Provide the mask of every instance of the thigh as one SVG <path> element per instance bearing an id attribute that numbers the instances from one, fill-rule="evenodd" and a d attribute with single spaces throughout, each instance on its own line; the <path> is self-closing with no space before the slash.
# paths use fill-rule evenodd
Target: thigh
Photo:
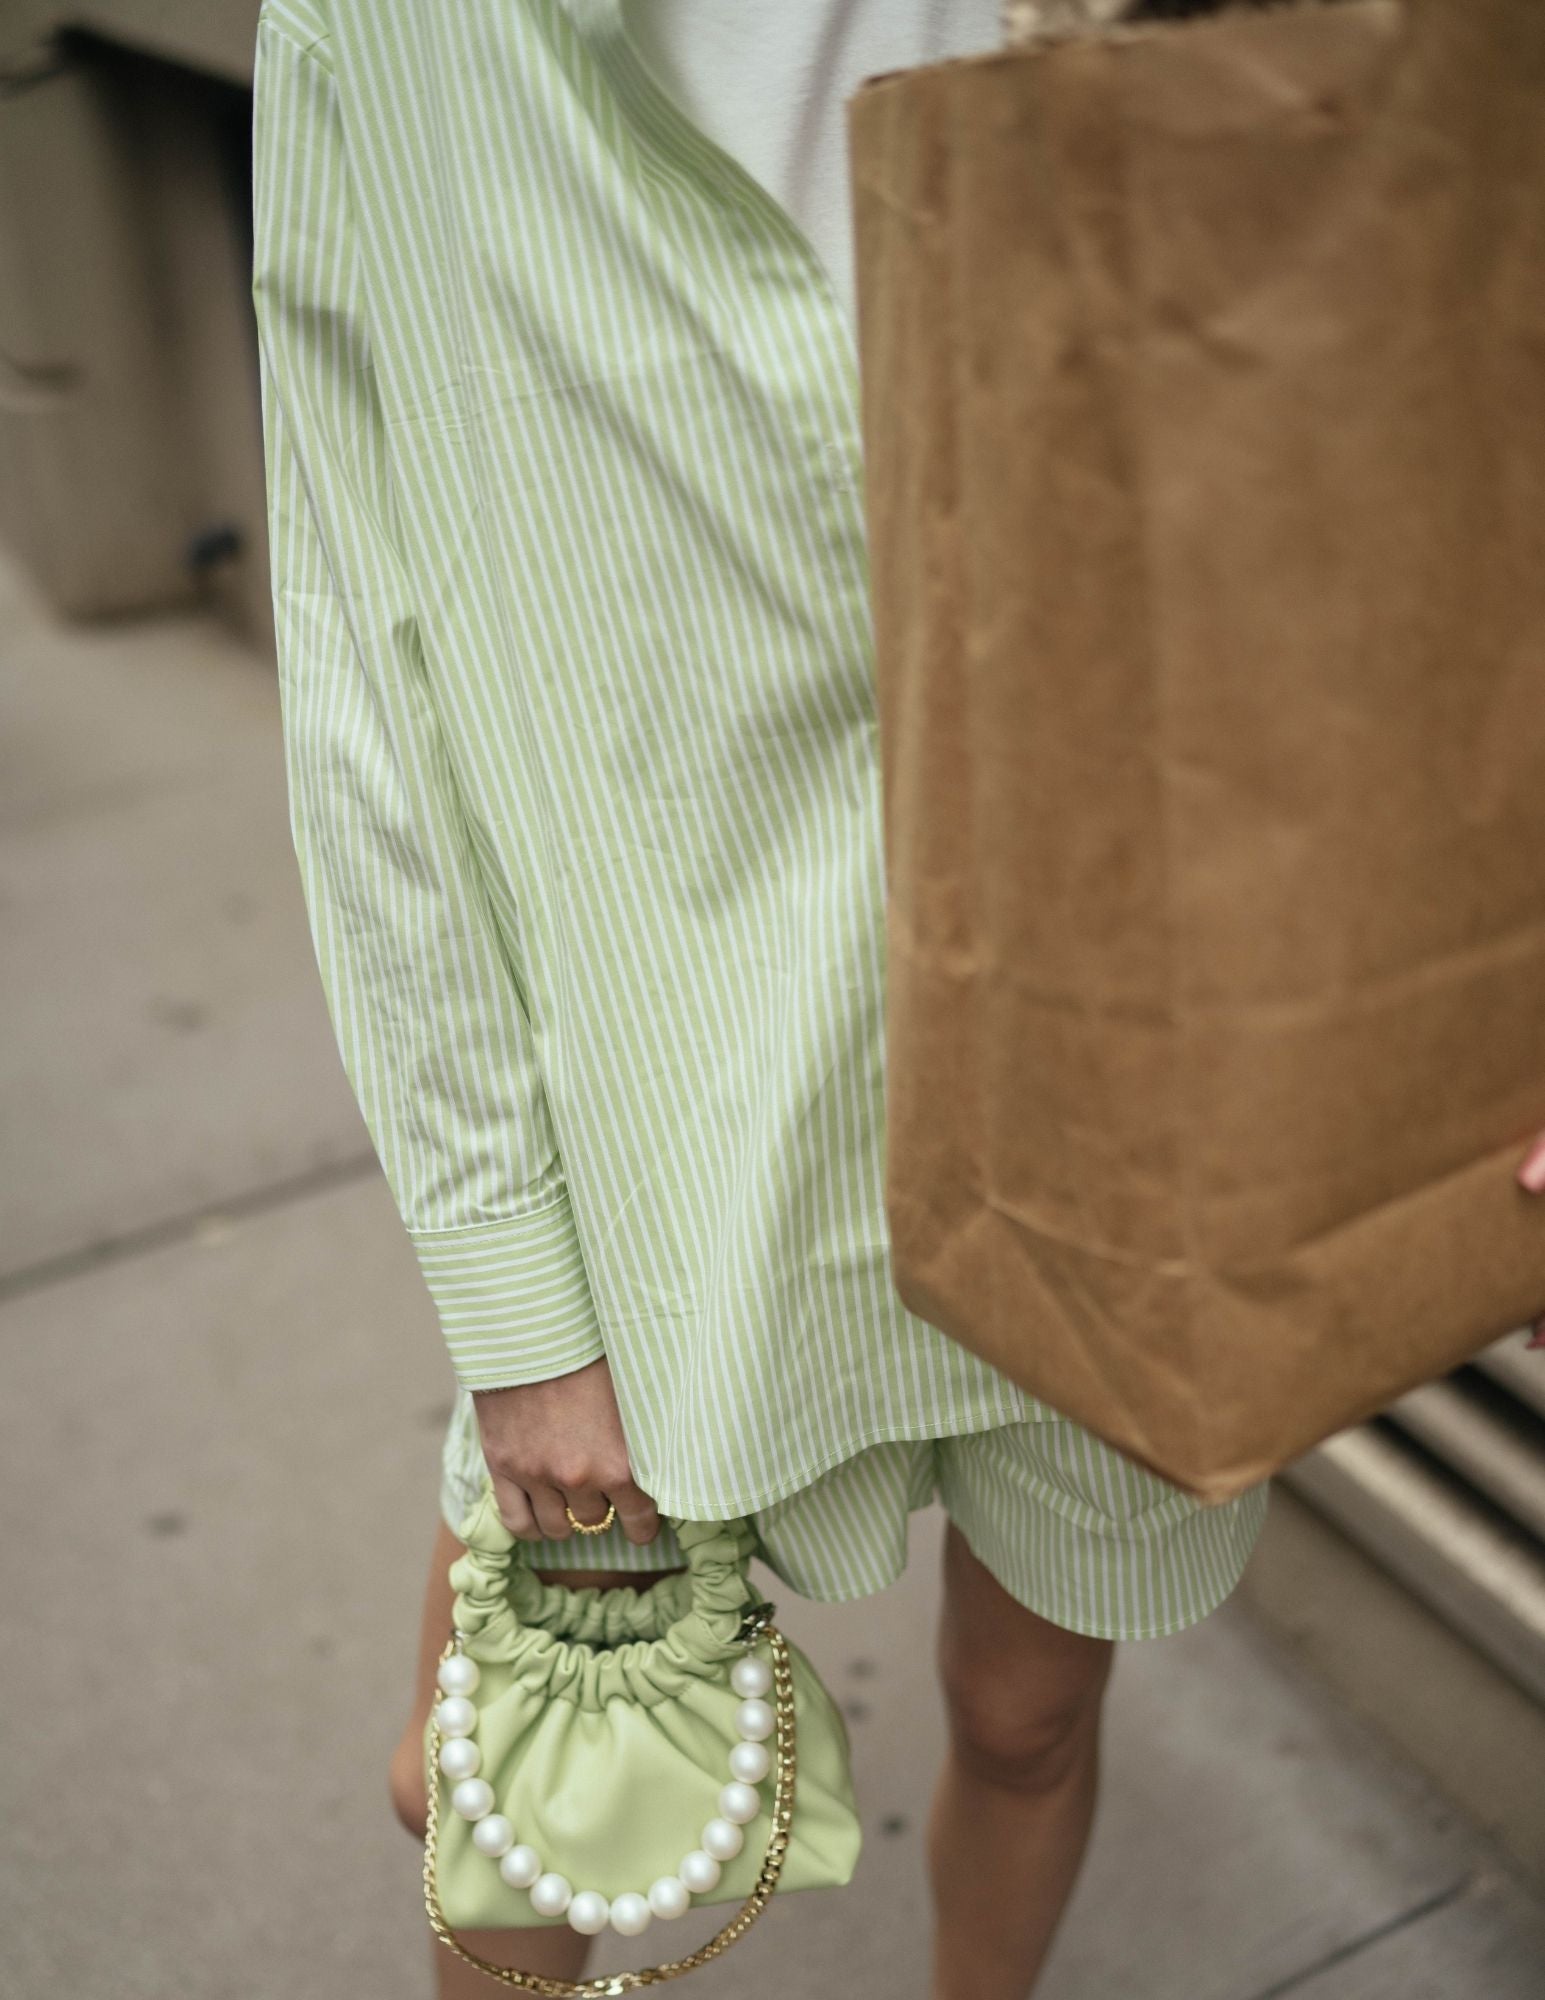
<path id="1" fill-rule="evenodd" d="M 939 1441 L 939 1491 L 945 1510 L 972 1551 L 1016 1602 L 1072 1632 L 1113 1641 L 1171 1634 L 1207 1616 L 1234 1588 L 1264 1523 L 1269 1482 L 1262 1482 L 1223 1504 L 1207 1505 L 1137 1464 L 1070 1419 L 1032 1420 Z"/>

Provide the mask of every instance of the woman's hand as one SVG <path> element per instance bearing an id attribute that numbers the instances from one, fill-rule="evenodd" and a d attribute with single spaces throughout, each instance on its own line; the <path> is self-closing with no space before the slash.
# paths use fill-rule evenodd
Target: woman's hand
<path id="1" fill-rule="evenodd" d="M 660 1522 L 653 1501 L 634 1482 L 608 1363 L 604 1357 L 573 1371 L 546 1380 L 473 1394 L 484 1458 L 489 1468 L 501 1521 L 521 1540 L 567 1539 L 574 1531 L 564 1512 L 566 1503 L 581 1524 L 599 1523 L 613 1503 L 629 1541 L 642 1544 L 655 1539 Z"/>
<path id="2" fill-rule="evenodd" d="M 1538 1136 L 1518 1167 L 1517 1180 L 1530 1193 L 1545 1194 L 1545 1132 Z M 1545 1315 L 1534 1322 L 1532 1336 L 1527 1345 L 1531 1347 L 1545 1347 Z"/>

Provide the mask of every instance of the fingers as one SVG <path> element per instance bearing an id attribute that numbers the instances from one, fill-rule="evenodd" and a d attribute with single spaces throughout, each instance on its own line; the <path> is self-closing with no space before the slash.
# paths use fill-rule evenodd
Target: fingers
<path id="1" fill-rule="evenodd" d="M 562 1540 L 569 1538 L 573 1532 L 564 1512 L 565 1495 L 555 1485 L 539 1483 L 528 1488 L 530 1504 L 539 1527 L 539 1535 L 547 1539 Z"/>
<path id="2" fill-rule="evenodd" d="M 536 1540 L 541 1538 L 541 1532 L 525 1490 L 512 1479 L 490 1467 L 490 1472 L 497 1511 L 504 1526 L 518 1539 Z"/>
<path id="3" fill-rule="evenodd" d="M 597 1485 L 585 1483 L 558 1489 L 557 1494 L 559 1512 L 565 1535 L 575 1532 L 564 1511 L 565 1504 L 577 1521 L 588 1526 L 595 1526 L 605 1521 L 609 1511 L 609 1501 Z"/>
<path id="4" fill-rule="evenodd" d="M 535 1483 L 525 1488 L 508 1477 L 493 1474 L 493 1482 L 496 1504 L 501 1521 L 517 1539 L 533 1542 L 549 1539 L 562 1539 L 573 1533 L 563 1512 L 563 1496 L 551 1485 Z"/>
<path id="5" fill-rule="evenodd" d="M 567 1509 L 581 1525 L 599 1525 L 613 1504 L 627 1539 L 639 1545 L 656 1539 L 661 1523 L 654 1501 L 635 1481 L 608 1366 L 599 1362 L 551 1379 L 476 1392 L 476 1409 L 483 1458 L 492 1477 L 500 1518 L 517 1539 L 566 1541 L 576 1532 Z"/>
<path id="6" fill-rule="evenodd" d="M 565 1513 L 565 1502 L 580 1523 L 597 1523 L 605 1519 L 609 1506 L 614 1503 L 627 1540 L 642 1545 L 654 1540 L 661 1525 L 654 1501 L 627 1476 L 615 1480 L 609 1493 L 594 1483 L 564 1490 L 548 1482 L 535 1482 L 525 1488 L 507 1476 L 492 1474 L 495 1498 L 500 1518 L 514 1536 L 528 1541 L 569 1539 L 575 1532 Z"/>
<path id="7" fill-rule="evenodd" d="M 653 1540 L 659 1532 L 659 1516 L 653 1500 L 632 1482 L 631 1477 L 613 1484 L 609 1497 L 615 1505 L 627 1539 L 636 1544 L 644 1544 Z M 586 1518 L 576 1506 L 575 1511 L 580 1518 Z"/>
<path id="8" fill-rule="evenodd" d="M 576 1520 L 587 1525 L 600 1524 L 607 1516 L 610 1501 L 595 1484 L 583 1484 L 564 1489 L 550 1482 L 535 1481 L 523 1488 L 504 1481 L 511 1503 L 507 1514 L 504 1499 L 500 1495 L 500 1511 L 507 1527 L 519 1538 L 530 1540 L 567 1540 L 576 1533 L 565 1509 L 571 1509 Z M 496 1481 L 496 1497 L 500 1488 Z"/>

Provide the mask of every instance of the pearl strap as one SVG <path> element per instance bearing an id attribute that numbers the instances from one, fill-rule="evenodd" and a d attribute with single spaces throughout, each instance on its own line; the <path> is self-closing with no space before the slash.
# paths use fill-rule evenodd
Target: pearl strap
<path id="1" fill-rule="evenodd" d="M 429 1790 L 424 1877 L 429 1920 L 437 1935 L 459 1956 L 507 1984 L 547 1996 L 613 1995 L 694 1969 L 738 1939 L 770 1900 L 787 1849 L 793 1802 L 795 1762 L 792 1664 L 784 1636 L 762 1615 L 746 1622 L 747 1652 L 731 1667 L 730 1684 L 742 1698 L 736 1713 L 738 1738 L 728 1755 L 729 1778 L 718 1794 L 719 1812 L 704 1824 L 699 1845 L 682 1857 L 675 1872 L 609 1899 L 594 1888 L 574 1888 L 563 1875 L 546 1869 L 536 1848 L 519 1841 L 512 1821 L 496 1810 L 493 1788 L 480 1773 L 481 1753 L 475 1740 L 477 1712 L 471 1698 L 481 1678 L 478 1662 L 465 1652 L 461 1633 L 454 1633 L 442 1656 L 436 1679 L 443 1695 L 431 1717 L 430 1748 L 437 1775 Z M 574 1983 L 494 1965 L 463 1947 L 443 1917 L 434 1883 L 440 1774 L 451 1783 L 450 1807 L 473 1825 L 472 1843 L 495 1864 L 506 1883 L 529 1892 L 533 1909 L 545 1916 L 566 1916 L 573 1929 L 590 1936 L 610 1927 L 620 1935 L 638 1936 L 656 1916 L 667 1921 L 686 1913 L 693 1895 L 706 1895 L 719 1884 L 723 1863 L 742 1851 L 746 1828 L 762 1811 L 759 1787 L 773 1765 L 766 1741 L 776 1732 L 777 1766 L 772 1828 L 758 1882 L 736 1915 L 712 1940 L 682 1959 L 636 1972 Z M 759 1634 L 767 1637 L 773 1657 L 772 1666 L 751 1651 Z M 776 1708 L 765 1697 L 775 1690 Z"/>

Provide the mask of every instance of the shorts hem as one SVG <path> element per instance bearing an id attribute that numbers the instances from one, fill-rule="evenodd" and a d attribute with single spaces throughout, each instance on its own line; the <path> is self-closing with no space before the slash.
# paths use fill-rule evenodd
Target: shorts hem
<path id="1" fill-rule="evenodd" d="M 1221 1575 L 1221 1585 L 1195 1596 L 1167 1616 L 1136 1622 L 1103 1620 L 1051 1593 L 1022 1593 L 980 1551 L 969 1527 L 954 1514 L 948 1514 L 973 1554 L 1016 1602 L 1047 1621 L 1080 1635 L 1122 1644 L 1174 1636 L 1204 1621 L 1220 1608 L 1237 1589 L 1264 1526 L 1269 1506 L 1270 1482 L 1263 1482 L 1253 1490 L 1263 1497 L 1259 1513 L 1244 1545 Z M 1112 1545 L 1100 1537 L 1100 1545 L 1108 1548 Z M 1141 1538 L 1134 1538 L 1133 1547 L 1141 1546 Z"/>
<path id="2" fill-rule="evenodd" d="M 1044 1573 L 1023 1578 L 1030 1565 L 1029 1551 L 994 1531 L 991 1518 L 966 1522 L 975 1512 L 968 1492 L 951 1494 L 936 1472 L 925 1494 L 914 1484 L 907 1515 L 936 1502 L 961 1531 L 972 1553 L 1015 1601 L 1049 1622 L 1084 1636 L 1122 1643 L 1175 1635 L 1208 1618 L 1236 1589 L 1265 1520 L 1269 1480 L 1259 1483 L 1259 1510 L 1187 1547 L 1189 1524 L 1218 1514 L 1180 1490 L 1125 1519 L 1090 1513 L 1027 1465 L 1013 1472 L 1026 1513 L 1057 1524 L 1048 1547 L 1066 1560 L 1048 1558 Z M 829 1566 L 839 1573 L 828 1582 L 804 1569 L 804 1551 L 785 1548 L 786 1571 L 770 1552 L 759 1525 L 753 1554 L 785 1588 L 813 1603 L 838 1604 L 859 1601 L 889 1588 L 907 1572 L 907 1556 L 857 1577 L 851 1559 Z M 548 1538 L 527 1545 L 535 1567 L 628 1571 L 645 1577 L 678 1568 L 681 1558 L 668 1546 L 615 1542 L 612 1546 L 581 1544 L 576 1537 Z M 968 1431 L 929 1434 L 905 1431 L 870 1438 L 870 1446 L 901 1442 L 941 1444 L 1020 1427 L 1015 1419 L 1007 1419 Z M 440 1515 L 459 1540 L 459 1525 L 447 1503 L 452 1488 L 442 1480 Z M 1090 1607 L 1101 1605 L 1156 1612 L 1145 1617 L 1101 1616 Z M 978 1542 L 1001 1543 L 1002 1567 L 989 1560 Z M 846 1460 L 841 1456 L 805 1484 L 813 1485 Z M 1054 1417 L 1042 1420 L 1078 1429 L 1073 1419 Z M 779 1540 L 776 1522 L 767 1525 L 774 1548 Z M 1165 1546 L 1173 1537 L 1176 1554 L 1171 1565 Z M 1242 1494 L 1223 1505 L 1238 1507 Z"/>

